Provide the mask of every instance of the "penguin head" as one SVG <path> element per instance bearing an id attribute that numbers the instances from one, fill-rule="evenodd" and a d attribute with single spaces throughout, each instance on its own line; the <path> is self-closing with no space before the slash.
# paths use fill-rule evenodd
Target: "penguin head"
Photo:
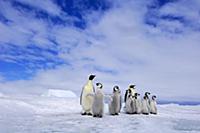
<path id="1" fill-rule="evenodd" d="M 130 85 L 129 88 L 131 88 L 136 89 L 134 87 L 136 86 L 134 85 Z"/>
<path id="2" fill-rule="evenodd" d="M 90 75 L 89 78 L 89 80 L 93 80 L 96 76 L 97 75 Z"/>
<path id="3" fill-rule="evenodd" d="M 141 95 L 139 93 L 135 93 L 136 98 L 137 97 Z"/>
<path id="4" fill-rule="evenodd" d="M 101 89 L 103 88 L 103 85 L 100 83 L 96 83 L 96 86 Z"/>
<path id="5" fill-rule="evenodd" d="M 145 92 L 145 96 L 151 95 L 150 94 L 150 92 Z"/>
<path id="6" fill-rule="evenodd" d="M 118 86 L 117 85 L 113 87 L 113 92 L 119 92 L 120 91 Z"/>
<path id="7" fill-rule="evenodd" d="M 156 98 L 156 96 L 154 94 L 152 97 L 152 100 L 155 100 Z"/>

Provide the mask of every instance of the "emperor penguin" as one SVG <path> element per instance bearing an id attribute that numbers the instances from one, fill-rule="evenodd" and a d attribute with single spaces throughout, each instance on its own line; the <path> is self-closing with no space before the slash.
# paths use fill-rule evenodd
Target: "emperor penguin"
<path id="1" fill-rule="evenodd" d="M 157 106 L 156 97 L 157 96 L 153 95 L 151 100 L 150 103 L 150 113 L 153 114 L 157 114 Z"/>
<path id="2" fill-rule="evenodd" d="M 109 104 L 109 114 L 114 115 L 118 115 L 120 112 L 122 103 L 121 102 L 121 96 L 120 92 L 121 94 L 119 87 L 118 86 L 114 86 L 113 91 L 113 93 L 111 97 L 111 102 Z"/>
<path id="3" fill-rule="evenodd" d="M 136 106 L 135 104 L 136 108 L 136 114 L 140 114 L 142 109 L 141 105 L 142 107 L 141 103 L 142 104 L 141 102 L 140 95 L 139 93 L 135 93 L 135 100 L 136 104 L 135 102 Z"/>
<path id="4" fill-rule="evenodd" d="M 88 80 L 86 84 L 83 86 L 80 98 L 80 105 L 82 105 L 82 109 L 83 109 L 82 115 L 92 115 L 92 108 L 93 100 L 93 96 L 90 96 L 90 94 L 93 95 L 95 91 L 94 88 L 93 84 L 93 80 L 95 77 L 95 75 L 90 75 Z"/>
<path id="5" fill-rule="evenodd" d="M 128 89 L 126 90 L 124 98 L 124 102 L 126 102 L 127 98 L 129 95 L 130 93 L 133 97 L 134 96 L 136 92 L 135 87 L 135 85 L 130 85 Z M 130 91 L 129 92 L 129 90 L 130 90 Z"/>
<path id="6" fill-rule="evenodd" d="M 129 96 L 127 98 L 125 105 L 125 112 L 128 114 L 134 114 L 136 112 L 135 101 L 135 96 L 132 96 L 130 93 Z"/>
<path id="7" fill-rule="evenodd" d="M 103 117 L 104 109 L 104 96 L 103 92 L 102 88 L 103 90 L 103 85 L 100 83 L 96 83 L 97 89 L 96 87 L 96 91 L 94 95 L 94 101 L 92 107 L 93 117 L 99 117 L 99 118 Z"/>
<path id="8" fill-rule="evenodd" d="M 149 100 L 147 96 L 148 95 L 145 95 L 142 100 L 142 114 L 148 115 L 150 112 L 150 107 Z"/>
<path id="9" fill-rule="evenodd" d="M 150 113 L 150 99 L 149 95 L 152 93 L 148 92 L 145 92 L 145 95 L 148 102 L 148 109 Z"/>
<path id="10" fill-rule="evenodd" d="M 147 97 L 149 104 L 150 102 L 150 100 L 149 95 L 152 93 L 148 92 L 145 92 L 145 96 Z"/>

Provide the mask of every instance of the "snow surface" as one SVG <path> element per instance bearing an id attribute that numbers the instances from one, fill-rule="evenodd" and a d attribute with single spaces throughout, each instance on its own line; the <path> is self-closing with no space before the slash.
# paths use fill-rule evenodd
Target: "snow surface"
<path id="1" fill-rule="evenodd" d="M 69 90 L 61 90 L 53 89 L 49 89 L 47 93 L 46 93 L 41 96 L 54 97 L 60 97 L 69 98 L 73 98 L 77 97 L 75 93 Z"/>
<path id="2" fill-rule="evenodd" d="M 80 116 L 81 108 L 78 98 L 66 98 L 50 97 L 28 96 L 18 97 L 0 97 L 0 132 L 5 133 L 36 133 L 43 132 L 47 133 L 52 132 L 58 132 L 77 133 L 81 132 L 86 133 L 92 132 L 97 133 L 99 132 L 104 133 L 134 133 L 132 132 L 141 133 L 195 133 L 200 133 L 200 106 L 182 106 L 174 104 L 158 105 L 158 115 L 130 115 L 122 113 L 118 116 L 112 116 L 108 115 L 108 107 L 109 106 L 105 105 L 105 114 L 103 118 L 94 118 L 90 116 Z"/>
<path id="3" fill-rule="evenodd" d="M 0 97 L 4 97 L 4 94 L 2 93 L 0 93 Z"/>

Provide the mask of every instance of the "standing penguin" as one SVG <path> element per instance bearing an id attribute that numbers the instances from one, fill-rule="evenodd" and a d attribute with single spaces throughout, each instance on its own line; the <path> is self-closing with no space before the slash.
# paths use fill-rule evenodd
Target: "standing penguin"
<path id="1" fill-rule="evenodd" d="M 94 95 L 94 101 L 92 107 L 93 117 L 99 117 L 99 118 L 103 117 L 104 109 L 104 95 L 102 90 L 103 86 L 101 83 L 96 83 L 97 89 L 96 87 L 96 91 Z"/>
<path id="2" fill-rule="evenodd" d="M 150 112 L 149 108 L 150 108 L 148 96 L 147 98 L 146 94 L 143 98 L 142 103 L 142 114 L 148 115 Z"/>
<path id="3" fill-rule="evenodd" d="M 111 102 L 109 104 L 109 114 L 114 115 L 118 115 L 120 113 L 121 107 L 121 98 L 120 91 L 118 86 L 114 86 L 113 90 L 113 94 L 111 98 Z"/>
<path id="4" fill-rule="evenodd" d="M 130 85 L 128 89 L 126 90 L 124 98 L 124 102 L 126 102 L 127 98 L 129 95 L 130 93 L 133 97 L 134 96 L 136 92 L 135 89 L 135 85 Z"/>
<path id="5" fill-rule="evenodd" d="M 157 96 L 153 95 L 151 100 L 150 103 L 150 113 L 153 114 L 157 114 L 157 106 L 156 97 Z"/>
<path id="6" fill-rule="evenodd" d="M 140 94 L 139 93 L 135 93 L 136 105 L 136 113 L 139 114 L 141 113 L 141 109 L 142 107 L 141 106 L 142 102 L 141 104 Z"/>
<path id="7" fill-rule="evenodd" d="M 129 96 L 127 98 L 125 105 L 125 111 L 127 114 L 131 114 L 135 113 L 136 109 L 135 104 L 135 96 L 132 96 L 130 93 Z"/>
<path id="8" fill-rule="evenodd" d="M 95 90 L 94 91 L 93 80 L 95 77 L 95 75 L 91 75 L 90 74 L 89 79 L 82 89 L 81 95 L 80 98 L 80 105 L 82 105 L 82 109 L 83 109 L 82 115 L 92 115 L 92 111 L 93 97 L 89 95 L 91 94 L 94 94 Z"/>
<path id="9" fill-rule="evenodd" d="M 150 97 L 149 99 L 150 92 L 145 92 L 145 95 L 147 98 L 150 105 Z"/>
<path id="10" fill-rule="evenodd" d="M 148 102 L 147 101 L 148 105 L 148 109 L 150 113 L 150 96 L 149 98 L 150 92 L 145 92 L 145 95 Z"/>

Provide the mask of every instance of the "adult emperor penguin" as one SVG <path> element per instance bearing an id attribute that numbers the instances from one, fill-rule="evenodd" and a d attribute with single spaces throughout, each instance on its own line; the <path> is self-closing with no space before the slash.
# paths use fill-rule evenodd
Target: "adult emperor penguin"
<path id="1" fill-rule="evenodd" d="M 136 113 L 139 114 L 141 113 L 141 110 L 142 106 L 141 108 L 142 104 L 141 106 L 142 102 L 141 104 L 140 94 L 139 93 L 135 93 L 135 100 L 136 104 L 135 102 L 136 106 Z"/>
<path id="2" fill-rule="evenodd" d="M 124 98 L 124 102 L 126 102 L 127 98 L 129 95 L 130 93 L 133 97 L 134 96 L 136 92 L 135 89 L 135 85 L 130 85 L 128 89 L 126 90 Z M 129 92 L 129 90 L 130 90 L 130 91 Z"/>
<path id="3" fill-rule="evenodd" d="M 82 89 L 81 95 L 80 98 L 80 105 L 82 105 L 82 109 L 83 109 L 82 115 L 92 115 L 92 108 L 93 100 L 93 96 L 90 96 L 90 94 L 94 94 L 95 90 L 94 91 L 93 80 L 95 77 L 95 75 L 91 75 L 90 74 L 89 79 Z"/>
<path id="4" fill-rule="evenodd" d="M 157 114 L 157 106 L 156 97 L 157 96 L 153 95 L 151 100 L 150 103 L 150 113 L 153 114 Z"/>
<path id="5" fill-rule="evenodd" d="M 103 89 L 103 85 L 100 83 L 96 83 L 97 89 L 96 87 L 96 91 L 94 95 L 94 101 L 92 107 L 93 117 L 101 117 L 99 118 L 103 117 L 104 109 L 104 95 L 102 89 Z"/>
<path id="6" fill-rule="evenodd" d="M 114 86 L 113 90 L 113 94 L 111 98 L 111 102 L 109 104 L 109 114 L 114 115 L 118 115 L 119 114 L 121 109 L 121 103 L 122 105 L 121 100 L 120 90 L 118 86 Z"/>

